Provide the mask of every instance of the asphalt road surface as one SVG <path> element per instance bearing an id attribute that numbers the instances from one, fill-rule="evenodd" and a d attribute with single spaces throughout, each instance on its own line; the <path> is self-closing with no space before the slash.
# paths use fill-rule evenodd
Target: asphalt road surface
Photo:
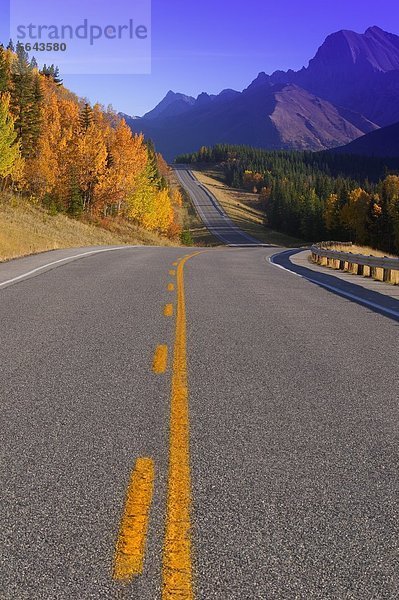
<path id="1" fill-rule="evenodd" d="M 0 267 L 1 375 L 0 599 L 5 600 L 136 599 L 257 600 L 280 599 L 390 599 L 399 597 L 398 465 L 398 322 L 273 265 L 266 259 L 279 250 L 265 247 L 204 249 L 120 248 L 81 257 L 70 251 L 15 261 Z"/>
<path id="2" fill-rule="evenodd" d="M 198 180 L 190 169 L 183 165 L 175 165 L 175 172 L 182 184 L 189 194 L 198 214 L 203 222 L 211 233 L 224 244 L 230 246 L 261 246 L 262 244 L 257 240 L 244 232 L 237 227 L 226 214 L 212 193 L 203 185 Z"/>

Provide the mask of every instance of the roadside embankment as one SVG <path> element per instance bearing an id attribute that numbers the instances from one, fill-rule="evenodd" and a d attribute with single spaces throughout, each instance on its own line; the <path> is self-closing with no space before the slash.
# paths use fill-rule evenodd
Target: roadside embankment
<path id="1" fill-rule="evenodd" d="M 102 245 L 106 246 L 130 244 L 166 246 L 179 245 L 154 233 L 146 231 L 124 221 L 114 220 L 101 224 L 80 221 L 59 213 L 54 215 L 44 209 L 9 195 L 3 195 L 0 199 L 0 262 L 15 258 L 57 249 Z"/>

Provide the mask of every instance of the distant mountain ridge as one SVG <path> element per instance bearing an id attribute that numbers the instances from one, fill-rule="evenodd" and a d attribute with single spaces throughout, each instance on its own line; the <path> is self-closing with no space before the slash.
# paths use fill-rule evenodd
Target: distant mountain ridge
<path id="1" fill-rule="evenodd" d="M 270 149 L 299 149 L 322 150 L 344 145 L 379 128 L 399 121 L 399 37 L 374 26 L 362 34 L 344 30 L 330 34 L 307 66 L 298 71 L 276 71 L 271 75 L 261 72 L 244 91 L 226 90 L 217 95 L 200 94 L 197 98 L 169 91 L 165 98 L 151 111 L 139 119 L 127 119 L 132 129 L 153 139 L 158 149 L 170 160 L 177 154 L 197 150 L 199 146 L 217 143 L 248 144 Z"/>
<path id="2" fill-rule="evenodd" d="M 399 158 L 399 122 L 392 125 L 374 131 L 357 139 L 345 146 L 334 149 L 334 152 L 353 154 L 364 156 L 390 157 Z"/>
<path id="3" fill-rule="evenodd" d="M 162 101 L 152 110 L 145 114 L 143 118 L 150 119 L 154 119 L 160 117 L 172 116 L 180 114 L 184 112 L 194 105 L 196 101 L 195 98 L 179 93 L 175 93 L 170 90 Z"/>

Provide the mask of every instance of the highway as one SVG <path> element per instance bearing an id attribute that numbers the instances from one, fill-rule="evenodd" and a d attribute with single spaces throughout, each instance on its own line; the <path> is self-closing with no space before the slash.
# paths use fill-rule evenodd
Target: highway
<path id="1" fill-rule="evenodd" d="M 268 258 L 284 249 L 252 246 L 247 239 L 244 247 L 196 248 L 127 247 L 53 252 L 0 265 L 1 377 L 0 599 L 4 600 L 125 599 L 148 600 L 390 599 L 399 597 L 398 522 L 398 322 L 268 262 Z M 209 225 L 231 244 L 241 246 L 244 237 L 226 223 L 221 234 L 218 218 Z"/>
<path id="2" fill-rule="evenodd" d="M 224 244 L 228 246 L 262 246 L 260 242 L 237 227 L 226 214 L 211 192 L 203 185 L 197 179 L 194 172 L 189 169 L 187 165 L 175 165 L 174 167 L 177 177 L 190 196 L 192 202 L 200 218 L 210 232 L 219 240 Z"/>

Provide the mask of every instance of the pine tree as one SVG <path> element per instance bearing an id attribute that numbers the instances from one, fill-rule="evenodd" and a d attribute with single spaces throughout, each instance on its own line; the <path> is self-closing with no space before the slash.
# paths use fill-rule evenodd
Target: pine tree
<path id="1" fill-rule="evenodd" d="M 13 62 L 13 66 L 11 76 L 11 105 L 12 113 L 15 118 L 15 126 L 21 145 L 21 149 L 23 157 L 29 157 L 34 155 L 37 141 L 40 130 L 40 110 L 41 96 L 40 81 L 38 75 L 32 68 L 27 54 L 22 44 L 18 42 L 17 47 L 17 59 Z"/>
<path id="2" fill-rule="evenodd" d="M 71 186 L 71 193 L 68 206 L 67 211 L 70 215 L 75 217 L 80 216 L 83 212 L 83 200 L 82 193 L 77 182 L 73 179 Z"/>
<path id="3" fill-rule="evenodd" d="M 57 67 L 53 64 L 49 66 L 48 67 L 45 63 L 40 73 L 47 78 L 52 80 L 57 86 L 61 86 L 63 84 L 63 80 L 60 77 L 59 67 Z"/>
<path id="4" fill-rule="evenodd" d="M 31 153 L 34 153 L 34 148 L 36 147 L 37 143 L 41 130 L 41 110 L 43 98 L 43 93 L 41 81 L 39 76 L 36 72 L 33 76 L 32 89 L 32 102 L 30 108 L 29 116 L 30 124 L 30 133 Z"/>
<path id="5" fill-rule="evenodd" d="M 80 126 L 81 128 L 84 132 L 88 130 L 94 119 L 93 114 L 93 110 L 89 103 L 86 102 L 83 107 L 80 114 L 80 120 L 79 118 Z"/>
<path id="6" fill-rule="evenodd" d="M 153 141 L 151 140 L 147 140 L 146 143 L 148 155 L 147 176 L 152 184 L 159 189 L 162 189 L 163 185 L 162 184 L 162 179 L 160 176 L 158 169 L 158 165 L 156 153 Z"/>

